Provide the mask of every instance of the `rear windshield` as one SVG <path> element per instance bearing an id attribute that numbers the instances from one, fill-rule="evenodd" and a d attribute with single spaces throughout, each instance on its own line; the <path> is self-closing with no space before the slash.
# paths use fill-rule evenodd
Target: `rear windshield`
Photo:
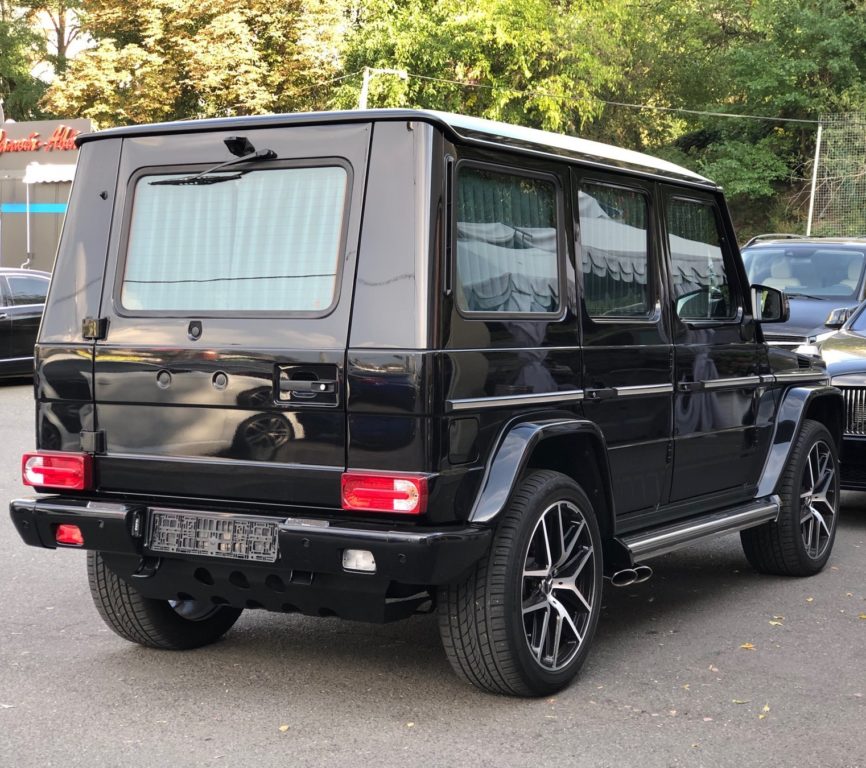
<path id="1" fill-rule="evenodd" d="M 143 176 L 136 181 L 124 271 L 120 289 L 121 306 L 131 312 L 268 312 L 325 314 L 334 302 L 339 268 L 348 179 L 347 171 L 339 166 L 278 168 L 228 175 L 213 184 L 156 185 L 152 182 L 185 177 L 188 173 Z"/>

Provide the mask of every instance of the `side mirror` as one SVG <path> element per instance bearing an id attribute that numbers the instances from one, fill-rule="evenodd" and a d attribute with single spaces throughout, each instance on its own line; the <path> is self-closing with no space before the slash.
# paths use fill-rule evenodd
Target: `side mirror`
<path id="1" fill-rule="evenodd" d="M 775 323 L 786 322 L 790 316 L 789 300 L 786 294 L 778 289 L 761 285 L 751 285 L 751 291 L 752 305 L 755 318 L 762 323 Z"/>
<path id="2" fill-rule="evenodd" d="M 840 329 L 851 316 L 855 308 L 848 307 L 834 308 L 829 314 L 824 324 L 828 329 Z"/>

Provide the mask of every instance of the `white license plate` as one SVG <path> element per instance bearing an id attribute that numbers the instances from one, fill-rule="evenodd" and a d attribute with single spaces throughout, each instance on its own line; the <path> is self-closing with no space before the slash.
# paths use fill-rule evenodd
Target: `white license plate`
<path id="1" fill-rule="evenodd" d="M 278 522 L 273 519 L 217 513 L 190 512 L 151 507 L 147 546 L 150 551 L 177 554 L 187 554 L 261 562 L 275 562 L 278 555 Z"/>

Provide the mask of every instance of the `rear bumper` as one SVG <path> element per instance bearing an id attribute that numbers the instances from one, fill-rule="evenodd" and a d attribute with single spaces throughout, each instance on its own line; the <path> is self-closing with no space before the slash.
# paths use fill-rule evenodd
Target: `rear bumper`
<path id="1" fill-rule="evenodd" d="M 181 561 L 204 566 L 211 570 L 238 569 L 287 577 L 294 573 L 345 575 L 354 579 L 372 578 L 368 574 L 346 573 L 342 564 L 344 549 L 362 549 L 372 552 L 376 562 L 375 578 L 403 584 L 420 585 L 442 585 L 456 580 L 484 555 L 490 544 L 492 529 L 483 527 L 444 527 L 428 528 L 355 522 L 329 521 L 326 527 L 306 525 L 296 517 L 280 522 L 278 529 L 279 554 L 276 563 L 262 563 L 188 555 L 155 556 L 147 550 L 145 538 L 147 506 L 142 504 L 116 503 L 58 497 L 13 500 L 9 505 L 12 519 L 25 544 L 45 548 L 77 548 L 55 544 L 55 530 L 59 524 L 78 524 L 85 542 L 84 548 L 110 554 L 169 561 Z"/>

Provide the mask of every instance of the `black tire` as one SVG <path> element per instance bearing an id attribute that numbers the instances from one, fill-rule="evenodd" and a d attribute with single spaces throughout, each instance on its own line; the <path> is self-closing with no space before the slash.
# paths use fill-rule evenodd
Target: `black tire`
<path id="1" fill-rule="evenodd" d="M 809 576 L 821 571 L 830 557 L 836 531 L 839 507 L 839 478 L 837 450 L 832 436 L 822 423 L 811 420 L 805 420 L 791 452 L 778 487 L 781 507 L 777 521 L 741 531 L 741 541 L 747 560 L 759 572 L 778 575 Z"/>
<path id="2" fill-rule="evenodd" d="M 195 601 L 171 601 L 146 598 L 110 570 L 98 552 L 88 551 L 87 556 L 88 577 L 92 597 L 100 616 L 113 631 L 124 639 L 148 647 L 166 650 L 182 650 L 200 647 L 215 642 L 231 628 L 243 610 L 227 606 L 216 606 Z"/>
<path id="3" fill-rule="evenodd" d="M 586 658 L 596 628 L 601 607 L 602 577 L 601 541 L 598 524 L 588 498 L 570 478 L 548 470 L 532 472 L 520 484 L 499 520 L 490 552 L 474 568 L 464 582 L 439 588 L 439 629 L 447 657 L 457 674 L 469 683 L 492 693 L 525 696 L 545 696 L 564 688 L 574 678 Z"/>

